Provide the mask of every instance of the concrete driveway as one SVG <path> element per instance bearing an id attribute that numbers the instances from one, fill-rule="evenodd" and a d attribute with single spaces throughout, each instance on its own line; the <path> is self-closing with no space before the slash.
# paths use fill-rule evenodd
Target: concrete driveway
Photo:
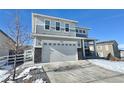
<path id="1" fill-rule="evenodd" d="M 116 83 L 120 83 L 124 82 L 124 74 L 117 72 L 112 71 L 93 64 L 87 61 L 79 61 L 77 62 L 59 62 L 43 65 L 43 69 L 46 73 L 46 75 L 47 75 L 50 82 L 53 83 L 90 83 L 105 82 Z"/>

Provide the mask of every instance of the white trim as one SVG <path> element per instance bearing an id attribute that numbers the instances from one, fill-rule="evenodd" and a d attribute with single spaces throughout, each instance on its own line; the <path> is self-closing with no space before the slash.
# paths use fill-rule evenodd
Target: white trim
<path id="1" fill-rule="evenodd" d="M 94 44 L 94 48 L 95 56 L 97 56 L 96 44 L 95 39 L 93 42 Z"/>
<path id="2" fill-rule="evenodd" d="M 79 37 L 67 36 L 62 36 L 54 35 L 50 35 L 38 34 L 32 34 L 33 37 L 38 37 L 45 38 L 43 37 L 49 38 L 47 37 L 52 38 L 60 38 L 71 39 L 82 40 L 80 39 L 89 40 L 98 40 L 96 39 L 89 38 Z"/>
<path id="3" fill-rule="evenodd" d="M 83 57 L 85 58 L 86 57 L 85 52 L 85 44 L 84 40 L 82 40 L 83 48 Z"/>
<path id="4" fill-rule="evenodd" d="M 36 17 L 34 17 L 33 13 L 32 15 L 32 32 L 36 33 Z"/>

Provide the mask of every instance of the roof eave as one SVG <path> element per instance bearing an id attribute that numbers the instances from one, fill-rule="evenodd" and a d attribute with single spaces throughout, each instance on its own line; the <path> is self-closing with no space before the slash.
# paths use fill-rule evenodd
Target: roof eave
<path id="1" fill-rule="evenodd" d="M 77 23 L 78 23 L 78 21 L 67 19 L 57 17 L 45 15 L 36 13 L 32 13 L 32 15 L 37 16 L 46 17 L 50 18 L 57 19 L 70 22 Z"/>

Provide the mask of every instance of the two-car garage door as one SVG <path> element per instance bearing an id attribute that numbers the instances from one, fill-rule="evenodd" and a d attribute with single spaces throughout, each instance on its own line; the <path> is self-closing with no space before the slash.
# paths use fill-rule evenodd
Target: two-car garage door
<path id="1" fill-rule="evenodd" d="M 55 41 L 51 40 L 47 41 L 49 40 L 45 40 L 43 41 L 42 54 L 42 62 L 56 62 L 71 61 L 76 61 L 77 59 L 77 42 L 75 41 L 56 41 L 58 40 Z"/>

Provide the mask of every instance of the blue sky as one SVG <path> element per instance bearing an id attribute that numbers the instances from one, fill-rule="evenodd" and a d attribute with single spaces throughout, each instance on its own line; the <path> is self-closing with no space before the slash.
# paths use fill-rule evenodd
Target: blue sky
<path id="1" fill-rule="evenodd" d="M 89 32 L 89 37 L 95 38 L 101 41 L 108 40 L 115 40 L 119 43 L 121 48 L 124 47 L 124 39 L 123 41 L 124 35 L 124 10 L 116 9 L 115 11 L 114 9 L 112 10 L 96 9 L 98 10 L 92 9 L 81 9 L 79 10 L 69 9 L 63 10 L 65 9 L 40 9 L 34 10 L 36 9 L 32 9 L 28 10 L 20 10 L 20 16 L 22 24 L 27 26 L 28 28 L 29 33 L 31 33 L 31 14 L 32 12 L 37 13 L 45 14 L 47 15 L 59 17 L 75 20 L 79 22 L 79 26 L 88 27 L 93 29 L 90 31 Z M 7 25 L 13 21 L 13 15 L 15 12 L 15 10 L 0 10 L 0 29 L 1 29 L 7 33 L 8 32 Z"/>

